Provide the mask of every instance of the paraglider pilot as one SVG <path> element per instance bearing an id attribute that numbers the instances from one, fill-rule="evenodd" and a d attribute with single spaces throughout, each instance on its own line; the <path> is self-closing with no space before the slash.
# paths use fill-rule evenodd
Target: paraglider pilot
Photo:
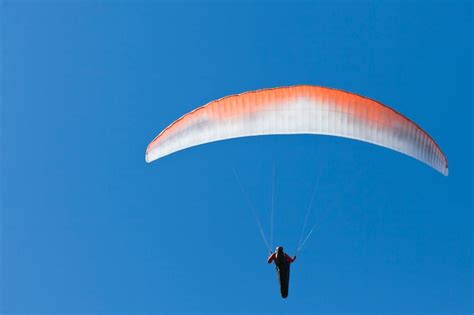
<path id="1" fill-rule="evenodd" d="M 276 251 L 269 256 L 267 261 L 270 265 L 270 263 L 275 262 L 278 280 L 280 285 L 281 298 L 286 298 L 288 295 L 289 280 L 290 272 L 290 264 L 296 260 L 296 255 L 292 258 L 284 252 L 283 247 L 276 247 Z"/>

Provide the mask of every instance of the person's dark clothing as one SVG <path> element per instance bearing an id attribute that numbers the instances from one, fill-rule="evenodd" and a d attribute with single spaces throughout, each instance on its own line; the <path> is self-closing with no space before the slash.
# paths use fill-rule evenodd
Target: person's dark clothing
<path id="1" fill-rule="evenodd" d="M 282 251 L 278 251 L 273 253 L 268 257 L 267 261 L 270 265 L 270 263 L 275 262 L 278 280 L 280 285 L 280 291 L 282 298 L 286 298 L 288 295 L 289 282 L 290 270 L 290 264 L 295 261 L 296 257 L 291 257 Z"/>

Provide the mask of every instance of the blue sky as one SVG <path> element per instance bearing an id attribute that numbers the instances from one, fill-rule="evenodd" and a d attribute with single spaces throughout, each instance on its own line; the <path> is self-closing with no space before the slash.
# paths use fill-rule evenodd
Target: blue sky
<path id="1" fill-rule="evenodd" d="M 356 2 L 238 2 L 70 1 L 5 1 L 0 2 L 1 41 L 0 217 L 0 313 L 177 314 L 421 314 L 465 314 L 473 311 L 472 270 L 472 165 L 473 7 L 469 2 Z M 304 83 L 343 89 L 377 99 L 413 119 L 436 139 L 450 161 L 450 177 L 445 177 L 413 159 L 376 146 L 340 138 L 309 136 L 275 136 L 244 138 L 196 147 L 167 157 L 149 165 L 144 162 L 145 146 L 159 131 L 181 115 L 218 97 L 254 89 Z M 320 224 L 293 266 L 289 299 L 280 299 L 274 269 L 265 262 L 267 255 L 251 213 L 231 172 L 235 167 L 268 233 L 273 163 L 276 169 L 275 194 L 275 242 L 294 252 L 314 183 L 319 181 L 310 223 Z"/>

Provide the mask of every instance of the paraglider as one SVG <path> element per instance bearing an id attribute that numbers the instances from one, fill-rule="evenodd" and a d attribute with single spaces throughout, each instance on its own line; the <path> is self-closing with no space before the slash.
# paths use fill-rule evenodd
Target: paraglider
<path id="1" fill-rule="evenodd" d="M 448 162 L 442 151 L 432 138 L 414 122 L 387 106 L 368 98 L 340 90 L 308 85 L 298 85 L 253 91 L 229 96 L 213 101 L 186 114 L 172 123 L 155 137 L 147 147 L 145 159 L 148 163 L 183 149 L 215 141 L 248 136 L 286 134 L 309 134 L 330 135 L 354 139 L 386 147 L 417 159 L 433 168 L 446 176 L 448 175 Z"/>
<path id="2" fill-rule="evenodd" d="M 388 148 L 419 160 L 444 175 L 448 175 L 448 160 L 432 137 L 411 120 L 389 107 L 377 101 L 345 91 L 317 86 L 298 85 L 258 90 L 224 97 L 197 108 L 177 119 L 157 135 L 147 146 L 145 160 L 149 163 L 178 151 L 195 146 L 216 141 L 249 136 L 272 135 L 307 134 L 337 136 L 361 141 Z M 282 247 L 278 248 L 268 259 L 268 263 L 275 262 L 280 286 L 281 296 L 285 299 L 288 295 L 290 264 L 296 259 L 285 254 Z M 265 238 L 260 223 L 257 219 L 262 238 L 269 249 L 270 247 Z M 297 254 L 311 234 L 312 229 L 296 251 Z M 234 170 L 237 181 L 241 184 Z"/>
<path id="3" fill-rule="evenodd" d="M 290 272 L 290 264 L 296 260 L 296 256 L 291 257 L 285 253 L 282 246 L 277 247 L 275 252 L 274 252 L 268 257 L 267 262 L 269 264 L 275 262 L 276 269 L 277 273 L 277 277 L 279 282 L 280 288 L 280 293 L 282 298 L 286 298 L 288 295 L 289 284 Z"/>

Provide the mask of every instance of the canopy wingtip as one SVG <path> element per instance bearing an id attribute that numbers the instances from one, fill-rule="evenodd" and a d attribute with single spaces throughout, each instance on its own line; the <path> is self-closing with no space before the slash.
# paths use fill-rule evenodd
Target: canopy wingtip
<path id="1" fill-rule="evenodd" d="M 146 153 L 145 156 L 145 162 L 148 164 L 150 164 L 152 161 L 149 157 L 148 153 Z"/>

